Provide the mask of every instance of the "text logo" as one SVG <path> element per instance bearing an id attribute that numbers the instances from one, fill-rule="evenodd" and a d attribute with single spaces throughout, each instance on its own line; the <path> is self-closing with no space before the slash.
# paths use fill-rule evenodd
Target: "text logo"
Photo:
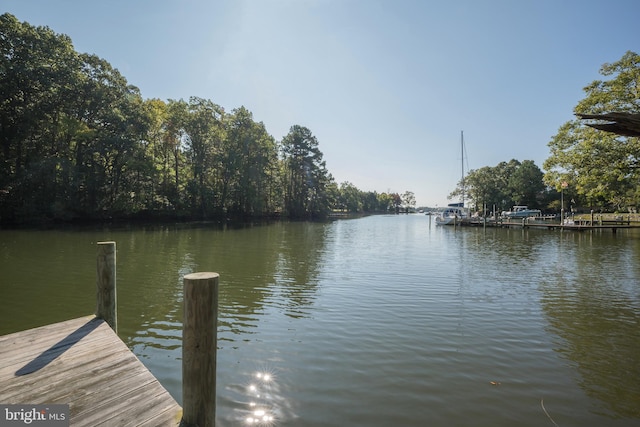
<path id="1" fill-rule="evenodd" d="M 11 405 L 4 405 L 0 404 L 0 427 L 32 426 L 39 427 L 69 427 L 69 405 L 54 404 L 46 405 L 31 405 L 27 404 Z"/>

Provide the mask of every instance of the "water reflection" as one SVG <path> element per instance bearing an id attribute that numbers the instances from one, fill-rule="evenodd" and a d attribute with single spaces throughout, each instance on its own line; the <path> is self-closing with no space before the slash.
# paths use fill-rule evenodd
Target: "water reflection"
<path id="1" fill-rule="evenodd" d="M 254 396 L 251 401 L 246 394 L 248 388 L 234 386 L 242 372 L 237 370 L 244 363 L 256 361 L 246 359 L 246 352 L 239 351 L 254 340 L 259 328 L 268 322 L 269 316 L 282 315 L 291 319 L 301 319 L 307 317 L 316 298 L 319 267 L 322 261 L 326 229 L 322 224 L 297 223 L 289 224 L 282 223 L 246 229 L 228 230 L 211 229 L 207 227 L 151 230 L 132 236 L 115 236 L 124 243 L 118 245 L 118 277 L 120 334 L 134 352 L 180 403 L 182 394 L 181 385 L 175 373 L 180 371 L 183 300 L 182 283 L 184 275 L 197 271 L 214 271 L 220 273 L 218 331 L 218 343 L 219 385 L 233 391 L 229 405 L 241 411 L 235 421 L 252 419 L 253 425 L 266 426 L 288 416 L 276 382 L 267 383 L 265 376 L 253 379 L 263 398 L 268 396 L 271 406 Z"/>
<path id="2" fill-rule="evenodd" d="M 272 297 L 271 302 L 280 305 L 287 316 L 294 318 L 301 318 L 308 315 L 306 308 L 314 303 L 318 282 L 317 278 L 320 262 L 324 253 L 324 245 L 327 227 L 319 226 L 317 224 L 299 223 L 284 233 L 280 244 L 274 277 L 276 291 Z"/>
<path id="3" fill-rule="evenodd" d="M 119 334 L 180 403 L 181 399 L 181 370 L 182 278 L 193 271 L 215 271 L 221 274 L 218 345 L 217 416 L 220 425 L 308 426 L 345 425 L 453 425 L 532 426 L 549 424 L 540 399 L 558 425 L 601 425 L 625 427 L 638 423 L 640 332 L 640 239 L 625 234 L 563 233 L 543 230 L 455 229 L 427 226 L 422 215 L 372 217 L 328 224 L 286 223 L 232 230 L 206 226 L 43 234 L 35 236 L 0 234 L 0 265 L 3 295 L 0 328 L 15 321 L 31 325 L 33 315 L 57 316 L 62 320 L 93 311 L 95 300 L 95 241 L 118 241 Z M 39 246 L 67 252 L 54 257 Z M 64 273 L 82 269 L 83 280 Z M 59 300 L 75 306 L 61 311 Z M 38 304 L 37 313 L 24 302 Z"/>
<path id="4" fill-rule="evenodd" d="M 637 266 L 638 252 L 633 239 L 610 236 L 599 236 L 608 243 L 600 241 L 595 242 L 587 236 L 565 236 L 558 243 L 556 261 L 551 264 L 548 275 L 541 282 L 543 308 L 549 319 L 549 329 L 560 337 L 556 350 L 572 364 L 580 375 L 579 384 L 588 395 L 602 402 L 601 412 L 615 418 L 619 417 L 640 418 L 640 391 L 636 380 L 640 377 L 640 306 L 639 289 L 640 277 Z"/>
<path id="5" fill-rule="evenodd" d="M 136 337 L 151 340 L 149 345 L 170 350 L 175 346 L 174 331 L 181 327 L 182 317 L 182 282 L 184 275 L 197 271 L 215 271 L 221 274 L 219 293 L 219 341 L 234 342 L 239 335 L 246 339 L 257 326 L 259 317 L 269 310 L 278 309 L 294 319 L 308 316 L 306 308 L 314 302 L 316 292 L 318 268 L 323 252 L 325 227 L 316 224 L 296 223 L 287 225 L 277 224 L 233 231 L 206 228 L 174 229 L 164 227 L 133 234 L 117 234 L 110 237 L 118 242 L 118 285 L 121 334 L 132 345 L 136 345 Z"/>
<path id="6" fill-rule="evenodd" d="M 75 233 L 70 240 L 68 234 L 60 231 L 0 230 L 0 292 L 2 292 L 2 306 L 0 310 L 0 335 L 79 317 L 92 313 L 95 308 L 95 271 L 96 255 L 95 238 L 87 233 Z"/>
<path id="7" fill-rule="evenodd" d="M 465 248 L 460 254 L 460 300 L 464 307 L 460 312 L 460 330 L 464 333 L 466 316 L 478 311 L 484 305 L 517 312 L 522 321 L 535 319 L 536 306 L 530 302 L 539 299 L 541 309 L 547 321 L 547 329 L 554 337 L 553 348 L 577 374 L 574 382 L 596 403 L 593 412 L 610 419 L 640 419 L 640 389 L 637 382 L 640 376 L 640 240 L 633 234 L 554 232 L 535 230 L 488 230 L 457 230 L 455 236 L 447 236 L 456 240 L 456 247 Z M 511 302 L 508 306 L 501 303 L 507 299 Z M 491 268 L 479 268 L 485 265 Z"/>

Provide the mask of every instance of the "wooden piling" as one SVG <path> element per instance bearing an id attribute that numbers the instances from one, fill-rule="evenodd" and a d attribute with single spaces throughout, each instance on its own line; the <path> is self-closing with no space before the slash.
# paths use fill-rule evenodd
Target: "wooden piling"
<path id="1" fill-rule="evenodd" d="M 183 415 L 181 427 L 214 427 L 215 423 L 217 324 L 219 275 L 216 273 L 205 272 L 186 275 L 183 280 L 184 311 L 183 328 L 183 355 L 182 359 L 183 391 Z"/>
<path id="2" fill-rule="evenodd" d="M 96 298 L 97 302 L 96 309 L 96 317 L 103 319 L 117 333 L 117 305 L 116 282 L 116 242 L 110 241 L 106 242 L 97 242 L 97 293 Z"/>

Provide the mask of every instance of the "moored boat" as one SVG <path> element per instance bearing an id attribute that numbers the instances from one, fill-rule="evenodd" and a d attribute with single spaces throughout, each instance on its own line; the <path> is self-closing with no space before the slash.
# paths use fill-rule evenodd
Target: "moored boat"
<path id="1" fill-rule="evenodd" d="M 525 205 L 518 205 L 513 207 L 511 211 L 503 211 L 501 215 L 507 218 L 521 218 L 536 217 L 541 216 L 541 211 L 537 209 L 530 209 Z"/>
<path id="2" fill-rule="evenodd" d="M 461 133 L 461 152 L 462 156 L 461 163 L 461 170 L 462 176 L 461 180 L 462 194 L 462 202 L 449 204 L 445 209 L 436 216 L 435 221 L 437 225 L 454 225 L 467 218 L 468 216 L 464 208 L 465 187 L 464 174 L 464 156 L 465 152 L 464 147 L 464 138 L 462 130 Z"/>
<path id="3" fill-rule="evenodd" d="M 467 217 L 467 215 L 461 203 L 457 203 L 453 204 L 450 204 L 440 213 L 436 216 L 435 221 L 437 225 L 453 225 L 458 223 L 462 220 Z"/>

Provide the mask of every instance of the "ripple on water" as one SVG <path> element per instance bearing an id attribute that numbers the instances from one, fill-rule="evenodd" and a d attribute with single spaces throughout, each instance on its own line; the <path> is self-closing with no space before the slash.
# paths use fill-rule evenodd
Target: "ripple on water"
<path id="1" fill-rule="evenodd" d="M 119 333 L 176 399 L 181 400 L 181 277 L 195 269 L 221 272 L 218 356 L 218 421 L 223 425 L 329 426 L 450 425 L 532 426 L 551 425 L 541 403 L 559 426 L 604 425 L 614 427 L 639 425 L 640 367 L 640 245 L 624 233 L 562 233 L 528 230 L 458 229 L 430 226 L 425 215 L 372 217 L 324 224 L 280 223 L 272 227 L 224 231 L 207 229 L 119 234 L 114 240 L 132 240 L 118 247 L 122 262 Z M 8 286 L 5 304 L 13 317 L 21 314 L 18 308 L 37 282 L 30 277 L 24 289 Z M 47 281 L 41 298 L 60 288 L 76 296 L 77 288 Z M 29 252 L 12 246 L 7 253 L 17 260 Z M 3 263 L 3 269 L 9 277 L 14 267 Z M 255 376 L 268 371 L 273 381 Z"/>

